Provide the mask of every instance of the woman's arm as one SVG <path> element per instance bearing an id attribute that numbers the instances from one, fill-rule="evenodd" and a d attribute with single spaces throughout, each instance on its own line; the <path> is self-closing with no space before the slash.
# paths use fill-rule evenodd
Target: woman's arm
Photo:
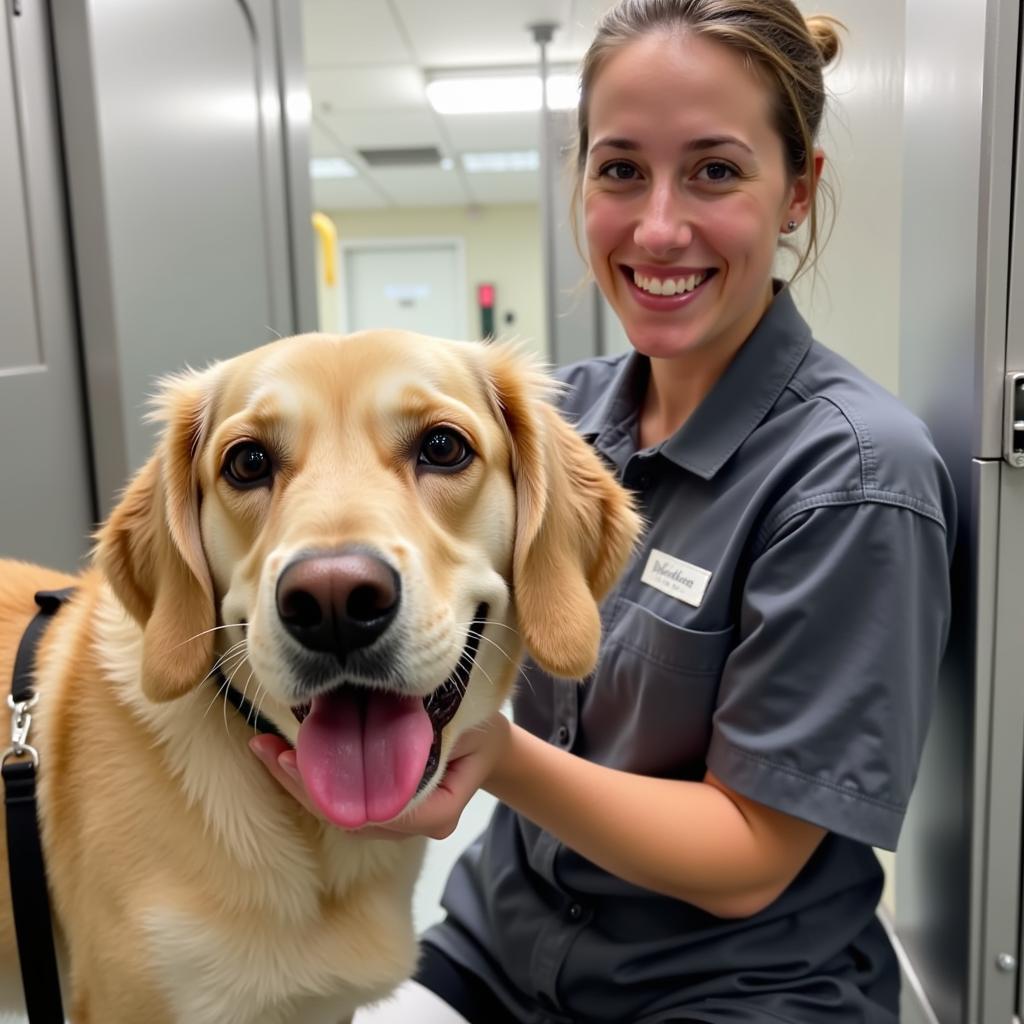
<path id="1" fill-rule="evenodd" d="M 707 773 L 701 783 L 647 777 L 600 766 L 553 746 L 512 725 L 507 751 L 483 784 L 486 789 L 583 856 L 626 881 L 684 900 L 720 917 L 746 917 L 759 911 L 775 900 L 798 873 L 825 834 L 824 830 L 744 798 Z"/>
<path id="2" fill-rule="evenodd" d="M 498 714 L 460 739 L 441 784 L 419 807 L 388 825 L 361 830 L 361 834 L 376 837 L 424 834 L 440 839 L 451 833 L 472 793 L 482 787 L 583 856 L 627 881 L 693 904 L 719 917 L 748 917 L 771 903 L 791 882 L 818 845 L 826 831 L 738 795 L 708 773 L 702 782 L 686 782 L 642 776 L 596 765 L 539 739 Z M 273 736 L 262 736 L 250 745 L 280 783 L 304 804 L 307 800 L 294 768 L 294 753 Z"/>

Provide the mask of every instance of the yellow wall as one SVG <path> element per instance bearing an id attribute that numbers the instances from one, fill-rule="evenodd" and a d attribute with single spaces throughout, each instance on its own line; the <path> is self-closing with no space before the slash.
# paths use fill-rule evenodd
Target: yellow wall
<path id="1" fill-rule="evenodd" d="M 394 209 L 325 211 L 337 225 L 339 241 L 396 237 L 460 237 L 464 242 L 466 262 L 467 323 L 473 337 L 479 332 L 480 317 L 476 305 L 476 288 L 479 283 L 493 283 L 496 287 L 495 329 L 499 337 L 510 336 L 524 339 L 543 357 L 548 356 L 544 324 L 540 213 L 536 204 L 506 204 L 468 209 L 464 207 L 429 207 Z M 321 330 L 338 331 L 336 296 L 325 291 L 322 273 L 317 273 Z M 504 322 L 507 311 L 516 315 L 511 326 Z"/>

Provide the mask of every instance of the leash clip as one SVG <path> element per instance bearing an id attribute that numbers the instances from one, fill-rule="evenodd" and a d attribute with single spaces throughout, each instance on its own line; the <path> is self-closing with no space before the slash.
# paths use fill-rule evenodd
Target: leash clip
<path id="1" fill-rule="evenodd" d="M 7 706 L 12 710 L 11 733 L 11 746 L 0 755 L 0 764 L 5 763 L 9 756 L 18 757 L 28 754 L 31 758 L 33 764 L 37 766 L 39 761 L 38 752 L 27 742 L 33 716 L 28 712 L 37 704 L 39 694 L 34 694 L 26 700 L 15 701 L 12 694 L 7 696 Z"/>

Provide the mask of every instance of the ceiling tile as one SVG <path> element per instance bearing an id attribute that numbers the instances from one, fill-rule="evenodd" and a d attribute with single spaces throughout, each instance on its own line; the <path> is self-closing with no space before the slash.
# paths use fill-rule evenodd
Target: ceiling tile
<path id="1" fill-rule="evenodd" d="M 425 4 L 422 0 L 395 0 L 395 6 L 411 40 L 419 60 L 425 67 L 484 66 L 498 64 L 530 64 L 538 61 L 538 47 L 525 25 L 536 21 L 554 21 L 565 25 L 570 15 L 571 0 L 445 0 Z M 548 56 L 553 60 L 574 60 L 578 55 L 566 46 L 563 31 L 555 34 Z"/>
<path id="2" fill-rule="evenodd" d="M 307 72 L 307 81 L 314 108 L 320 110 L 326 102 L 333 110 L 384 110 L 398 108 L 411 108 L 428 109 L 424 91 L 422 74 L 414 65 L 404 64 L 354 68 L 312 70 Z"/>
<path id="3" fill-rule="evenodd" d="M 540 121 L 538 113 L 510 113 L 490 115 L 447 115 L 443 117 L 444 130 L 457 152 L 536 149 L 539 145 Z"/>
<path id="4" fill-rule="evenodd" d="M 344 0 L 303 0 L 303 31 L 306 68 L 317 68 L 374 63 L 404 63 L 413 60 L 405 41 L 397 29 L 388 3 L 361 3 Z"/>
<path id="5" fill-rule="evenodd" d="M 400 109 L 390 111 L 383 117 L 380 111 L 345 111 L 328 114 L 317 113 L 316 118 L 329 135 L 352 149 L 366 148 L 433 145 L 444 149 L 435 117 L 428 111 Z"/>
<path id="6" fill-rule="evenodd" d="M 532 65 L 538 60 L 538 48 L 525 27 L 530 21 L 553 20 L 563 23 L 548 50 L 551 62 L 576 64 L 591 37 L 595 21 L 615 0 L 429 0 L 392 0 L 368 3 L 349 0 L 303 0 L 307 76 L 315 113 L 310 150 L 317 156 L 343 156 L 353 160 L 363 173 L 360 178 L 316 184 L 318 197 L 328 193 L 337 208 L 344 208 L 343 200 L 353 206 L 535 201 L 536 185 L 529 174 L 474 175 L 467 178 L 469 194 L 458 173 L 433 170 L 370 172 L 352 154 L 358 148 L 433 145 L 448 153 L 537 149 L 539 116 L 531 114 L 441 116 L 429 111 L 423 91 L 425 67 Z"/>

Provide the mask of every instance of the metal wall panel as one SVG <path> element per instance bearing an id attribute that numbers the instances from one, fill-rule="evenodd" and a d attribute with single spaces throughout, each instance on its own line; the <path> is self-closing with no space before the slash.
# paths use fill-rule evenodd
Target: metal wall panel
<path id="1" fill-rule="evenodd" d="M 1015 1015 L 1017 981 L 1012 962 L 998 959 L 999 953 L 1015 953 L 1019 924 L 1022 775 L 1021 738 L 1024 731 L 1024 696 L 1011 668 L 1020 653 L 1019 598 L 1012 578 L 1018 559 L 1002 455 L 1001 406 L 1005 359 L 1012 155 L 1020 10 L 1016 0 L 908 0 L 904 127 L 903 260 L 900 388 L 903 399 L 927 421 L 956 484 L 961 519 L 953 578 L 953 633 L 943 667 L 935 716 L 898 858 L 897 929 L 916 975 L 942 1024 L 1010 1024 Z"/>
<path id="2" fill-rule="evenodd" d="M 0 308 L 4 311 L 0 336 L 0 492 L 0 553 L 73 571 L 88 551 L 95 512 L 77 338 L 48 18 L 45 4 L 25 4 L 17 17 L 7 3 L 0 8 L 0 158 Z"/>
<path id="3" fill-rule="evenodd" d="M 283 97 L 289 93 L 281 71 L 296 64 L 283 48 L 298 46 L 298 29 L 281 38 L 280 19 L 299 18 L 298 4 L 275 7 L 274 0 L 142 0 L 128 5 L 111 0 L 62 0 L 54 14 L 82 310 L 87 377 L 92 411 L 101 510 L 108 510 L 112 497 L 152 449 L 153 429 L 142 422 L 146 398 L 160 374 L 238 353 L 313 322 L 311 295 L 296 297 L 291 224 L 301 216 L 290 199 Z M 292 95 L 292 111 L 301 117 L 301 102 Z M 304 302 L 311 307 L 304 320 L 297 315 Z M 312 282 L 312 261 L 305 261 Z"/>

